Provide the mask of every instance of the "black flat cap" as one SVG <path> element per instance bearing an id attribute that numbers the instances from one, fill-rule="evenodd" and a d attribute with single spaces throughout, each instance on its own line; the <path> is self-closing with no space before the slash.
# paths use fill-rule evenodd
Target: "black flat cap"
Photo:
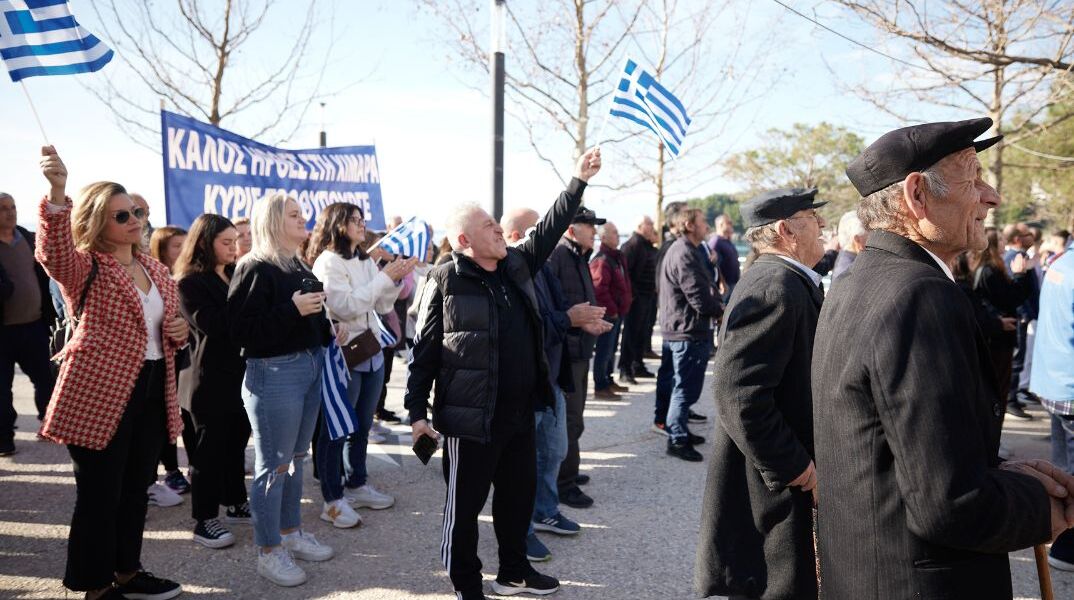
<path id="1" fill-rule="evenodd" d="M 595 212 L 583 206 L 578 209 L 571 223 L 581 223 L 593 225 L 602 225 L 606 223 L 606 219 L 600 218 L 597 217 Z"/>
<path id="2" fill-rule="evenodd" d="M 740 208 L 740 212 L 745 228 L 757 227 L 791 217 L 799 211 L 824 206 L 827 202 L 814 202 L 818 188 L 785 188 L 765 192 L 743 203 Z"/>
<path id="3" fill-rule="evenodd" d="M 1001 140 L 1002 135 L 974 142 L 975 138 L 990 129 L 993 122 L 989 117 L 953 122 L 935 122 L 898 129 L 884 134 L 848 165 L 845 173 L 863 198 L 904 179 L 909 173 L 924 171 L 948 155 L 972 147 L 978 152 L 985 150 Z"/>

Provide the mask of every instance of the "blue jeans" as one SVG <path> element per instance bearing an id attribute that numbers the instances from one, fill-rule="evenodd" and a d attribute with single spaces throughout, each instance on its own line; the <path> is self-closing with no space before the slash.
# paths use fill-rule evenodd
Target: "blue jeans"
<path id="1" fill-rule="evenodd" d="M 322 421 L 322 429 L 317 441 L 317 467 L 322 495 L 325 502 L 331 502 L 343 498 L 344 469 L 346 473 L 346 487 L 357 488 L 365 485 L 367 477 L 366 464 L 366 456 L 369 434 L 384 377 L 384 366 L 371 372 L 363 372 L 352 370 L 347 392 L 348 400 L 354 408 L 357 416 L 356 431 L 351 436 L 333 441 L 329 439 L 327 427 Z"/>
<path id="2" fill-rule="evenodd" d="M 663 346 L 664 355 L 670 353 L 673 371 L 673 377 L 666 422 L 667 430 L 671 443 L 685 443 L 689 434 L 687 426 L 690 408 L 698 399 L 703 387 L 705 371 L 710 355 L 711 343 L 708 339 L 683 341 L 664 341 Z M 661 362 L 661 373 L 665 370 L 664 361 Z"/>
<path id="3" fill-rule="evenodd" d="M 558 385 L 552 385 L 555 398 L 555 409 L 546 408 L 535 412 L 536 434 L 537 484 L 535 497 L 534 510 L 528 533 L 533 533 L 532 522 L 554 516 L 559 512 L 558 504 L 559 500 L 557 480 L 560 466 L 567 453 L 566 408 L 565 396 Z"/>
<path id="4" fill-rule="evenodd" d="M 254 524 L 254 544 L 264 547 L 278 546 L 281 542 L 280 531 L 298 528 L 301 524 L 300 505 L 302 490 L 303 457 L 307 452 L 320 411 L 321 397 L 321 376 L 324 348 L 316 347 L 304 351 L 274 357 L 248 359 L 243 384 L 242 395 L 251 426 L 255 452 L 255 470 L 249 498 Z M 288 471 L 278 472 L 280 466 L 288 466 Z"/>
<path id="5" fill-rule="evenodd" d="M 1061 415 L 1051 414 L 1051 432 L 1052 462 L 1065 472 L 1074 474 L 1074 415 Z"/>
<path id="6" fill-rule="evenodd" d="M 615 354 L 622 321 L 619 317 L 609 320 L 612 324 L 612 329 L 599 336 L 596 341 L 593 362 L 593 374 L 595 390 L 602 390 L 607 388 L 611 385 Z"/>

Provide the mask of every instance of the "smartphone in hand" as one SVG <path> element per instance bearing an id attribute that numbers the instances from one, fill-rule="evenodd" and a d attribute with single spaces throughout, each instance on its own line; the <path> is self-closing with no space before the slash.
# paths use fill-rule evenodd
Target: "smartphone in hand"
<path id="1" fill-rule="evenodd" d="M 432 456 L 438 450 L 438 441 L 431 437 L 426 435 L 421 435 L 414 444 L 412 449 L 415 454 L 423 465 L 427 465 Z"/>
<path id="2" fill-rule="evenodd" d="M 300 284 L 300 290 L 303 294 L 314 293 L 320 293 L 324 291 L 323 283 L 315 278 L 303 278 Z"/>

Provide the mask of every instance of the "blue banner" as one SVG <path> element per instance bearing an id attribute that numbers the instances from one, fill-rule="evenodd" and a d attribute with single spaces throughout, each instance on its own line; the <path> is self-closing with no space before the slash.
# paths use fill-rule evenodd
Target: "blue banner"
<path id="1" fill-rule="evenodd" d="M 318 213 L 330 204 L 345 202 L 361 206 L 369 230 L 385 230 L 378 163 L 374 146 L 358 146 L 301 150 L 284 150 L 269 146 L 178 114 L 162 111 L 162 136 L 166 210 L 168 224 L 188 228 L 196 217 L 204 213 L 220 214 L 231 219 L 250 216 L 253 205 L 261 198 L 283 191 L 297 201 L 311 230 Z"/>

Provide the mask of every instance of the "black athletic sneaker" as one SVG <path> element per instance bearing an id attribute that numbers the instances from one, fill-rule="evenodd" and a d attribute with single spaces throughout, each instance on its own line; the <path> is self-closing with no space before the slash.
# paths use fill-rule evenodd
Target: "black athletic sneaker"
<path id="1" fill-rule="evenodd" d="M 591 479 L 589 475 L 585 474 L 580 474 L 575 477 L 575 483 L 578 485 L 585 485 L 589 483 Z"/>
<path id="2" fill-rule="evenodd" d="M 134 577 L 125 584 L 116 584 L 115 589 L 124 597 L 129 600 L 167 600 L 175 597 L 182 593 L 182 588 L 178 583 L 165 579 L 159 578 L 146 571 L 139 571 Z"/>
<path id="3" fill-rule="evenodd" d="M 700 445 L 705 443 L 705 438 L 701 436 L 692 433 L 688 433 L 688 443 L 692 446 Z"/>
<path id="4" fill-rule="evenodd" d="M 252 523 L 252 516 L 250 509 L 249 502 L 245 502 L 240 505 L 229 506 L 227 507 L 223 521 L 229 523 L 236 523 L 247 524 Z"/>
<path id="5" fill-rule="evenodd" d="M 674 456 L 683 460 L 690 462 L 702 462 L 703 456 L 693 448 L 691 444 L 687 443 L 675 444 L 669 440 L 666 451 L 668 455 Z"/>
<path id="6" fill-rule="evenodd" d="M 498 577 L 492 584 L 493 591 L 498 595 L 510 596 L 522 593 L 527 593 L 539 595 L 549 595 L 559 590 L 559 583 L 557 579 L 533 571 L 531 574 L 520 580 L 509 578 Z"/>
<path id="7" fill-rule="evenodd" d="M 235 543 L 235 537 L 228 529 L 221 524 L 216 518 L 198 521 L 193 533 L 193 541 L 206 547 L 216 549 L 228 547 Z"/>
<path id="8" fill-rule="evenodd" d="M 693 410 L 689 410 L 688 417 L 688 421 L 691 423 L 702 423 L 707 421 L 707 417 L 698 413 L 694 412 Z"/>
<path id="9" fill-rule="evenodd" d="M 559 497 L 561 503 L 573 508 L 582 509 L 587 508 L 593 505 L 593 499 L 587 495 L 579 488 L 577 486 L 564 490 L 560 490 Z"/>

